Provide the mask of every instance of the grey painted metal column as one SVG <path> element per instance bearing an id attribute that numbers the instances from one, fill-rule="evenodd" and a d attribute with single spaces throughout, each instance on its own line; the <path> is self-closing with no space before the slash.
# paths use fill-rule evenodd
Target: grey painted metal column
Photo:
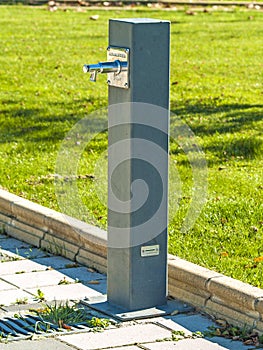
<path id="1" fill-rule="evenodd" d="M 84 66 L 84 72 L 91 72 L 91 81 L 96 81 L 96 73 L 107 73 L 107 82 L 109 86 L 108 129 L 108 283 L 107 296 L 86 302 L 89 306 L 124 320 L 167 314 L 174 310 L 186 309 L 181 302 L 172 303 L 167 301 L 167 236 L 168 214 L 168 155 L 169 133 L 169 79 L 170 23 L 166 21 L 136 18 L 109 20 L 109 46 L 107 52 L 108 61 Z"/>
<path id="2" fill-rule="evenodd" d="M 109 169 L 108 186 L 109 190 L 108 203 L 108 302 L 121 307 L 126 310 L 135 310 L 149 308 L 165 304 L 167 295 L 167 212 L 168 156 L 169 99 L 169 54 L 170 22 L 151 19 L 122 19 L 109 21 L 109 46 L 129 48 L 129 88 L 125 89 L 109 85 L 109 148 L 108 165 Z M 118 210 L 114 209 L 115 196 L 126 204 L 128 208 L 124 210 L 120 203 Z M 156 147 L 160 148 L 162 156 L 157 161 Z M 126 157 L 123 156 L 123 146 L 126 150 Z M 120 160 L 116 167 L 116 159 Z"/>

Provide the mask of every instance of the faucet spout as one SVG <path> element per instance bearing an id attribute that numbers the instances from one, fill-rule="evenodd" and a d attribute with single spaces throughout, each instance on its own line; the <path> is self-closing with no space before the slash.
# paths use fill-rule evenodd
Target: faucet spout
<path id="1" fill-rule="evenodd" d="M 127 71 L 128 64 L 124 61 L 114 60 L 116 61 L 108 62 L 100 62 L 96 64 L 85 64 L 83 67 L 83 72 L 86 73 L 90 72 L 91 73 L 90 80 L 94 82 L 96 81 L 96 77 L 97 73 L 113 73 L 117 76 L 120 72 Z"/>
<path id="2" fill-rule="evenodd" d="M 95 64 L 87 64 L 83 65 L 83 73 L 90 73 L 90 82 L 96 82 L 97 77 L 98 73 L 107 73 L 107 84 L 112 87 L 116 87 L 125 89 L 129 89 L 129 81 L 130 59 L 130 52 L 129 48 L 110 46 L 107 49 L 107 62 L 99 62 Z"/>

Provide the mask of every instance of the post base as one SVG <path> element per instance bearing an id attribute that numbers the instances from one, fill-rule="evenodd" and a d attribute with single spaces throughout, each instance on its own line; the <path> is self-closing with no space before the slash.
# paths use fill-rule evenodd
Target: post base
<path id="1" fill-rule="evenodd" d="M 95 310 L 122 321 L 126 321 L 149 318 L 168 315 L 174 315 L 178 313 L 184 313 L 194 311 L 194 308 L 180 301 L 176 300 L 167 300 L 167 304 L 150 308 L 137 310 L 126 310 L 118 306 L 112 304 L 107 301 L 107 295 L 97 297 L 89 298 L 82 300 L 81 299 L 81 303 Z"/>

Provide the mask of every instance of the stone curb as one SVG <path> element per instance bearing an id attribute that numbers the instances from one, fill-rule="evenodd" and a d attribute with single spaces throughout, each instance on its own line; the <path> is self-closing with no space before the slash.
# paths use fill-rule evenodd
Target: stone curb
<path id="1" fill-rule="evenodd" d="M 0 230 L 11 236 L 41 248 L 94 268 L 103 273 L 107 272 L 107 233 L 103 230 L 24 199 L 4 190 L 0 189 Z M 170 296 L 190 304 L 207 313 L 218 318 L 223 318 L 234 325 L 251 327 L 263 334 L 263 290 L 181 259 L 172 255 L 168 255 L 168 287 Z"/>

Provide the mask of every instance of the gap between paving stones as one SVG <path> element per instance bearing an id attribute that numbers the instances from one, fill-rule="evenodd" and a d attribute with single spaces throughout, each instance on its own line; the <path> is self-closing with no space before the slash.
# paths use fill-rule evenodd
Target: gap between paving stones
<path id="1" fill-rule="evenodd" d="M 58 254 L 83 265 L 94 268 L 98 271 L 105 274 L 107 270 L 107 245 L 106 232 L 98 228 L 52 210 L 0 189 L 0 230 L 13 237 L 55 254 Z M 168 287 L 170 296 L 192 305 L 198 309 L 212 316 L 225 319 L 230 323 L 241 327 L 245 325 L 253 328 L 261 334 L 263 330 L 263 290 L 252 286 L 189 262 L 169 254 L 168 259 Z"/>

